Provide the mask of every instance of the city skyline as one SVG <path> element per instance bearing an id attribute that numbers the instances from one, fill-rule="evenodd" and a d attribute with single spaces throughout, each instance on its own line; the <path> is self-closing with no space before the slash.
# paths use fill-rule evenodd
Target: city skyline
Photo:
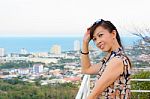
<path id="1" fill-rule="evenodd" d="M 101 18 L 112 21 L 118 28 L 121 33 L 123 31 L 122 35 L 130 35 L 122 28 L 131 28 L 134 26 L 142 27 L 146 27 L 149 26 L 150 20 L 150 14 L 148 13 L 149 5 L 149 1 L 147 0 L 125 0 L 127 1 L 114 0 L 108 1 L 110 0 L 62 0 L 64 1 L 58 0 L 43 0 L 45 1 L 37 0 L 7 0 L 3 1 L 1 0 L 0 3 L 0 36 L 3 37 L 8 37 L 8 36 L 12 37 L 16 36 L 21 37 L 19 36 L 24 37 L 24 36 L 29 37 L 35 36 L 36 37 L 52 37 L 61 36 L 59 37 L 68 36 L 76 36 L 80 37 L 83 36 L 86 29 L 88 27 L 95 21 Z"/>
<path id="2" fill-rule="evenodd" d="M 56 54 L 57 55 L 58 53 L 58 55 L 62 53 L 63 51 L 62 50 L 62 46 L 59 44 L 54 44 L 50 46 L 52 47 L 48 48 L 51 50 L 42 52 L 41 51 L 37 52 L 27 52 L 29 51 L 25 48 L 21 48 L 17 50 L 21 50 L 18 52 L 14 52 L 6 53 L 6 50 L 8 50 L 2 47 L 0 47 L 0 57 L 2 57 L 6 55 L 7 54 L 17 54 L 17 55 L 21 54 L 25 55 L 33 53 L 31 54 L 35 53 L 33 54 L 39 54 L 44 55 L 42 56 L 49 54 L 47 53 Z M 81 45 L 80 46 L 80 41 L 78 40 L 73 40 L 75 41 L 71 43 L 74 43 L 72 44 L 73 46 L 72 50 L 69 51 L 80 51 Z"/>
<path id="3" fill-rule="evenodd" d="M 71 37 L 73 38 L 67 37 L 54 37 L 56 38 L 52 37 L 51 38 L 39 37 L 38 38 L 34 37 L 30 38 L 26 37 L 14 37 L 2 38 L 1 36 L 0 43 L 0 48 L 5 48 L 5 52 L 8 53 L 21 53 L 38 52 L 50 52 L 52 47 L 54 46 L 52 45 L 59 45 L 61 46 L 61 50 L 62 52 L 65 51 L 76 50 L 81 48 L 82 40 L 82 38 L 80 37 Z M 122 37 L 122 44 L 126 46 L 130 46 L 134 44 L 134 42 L 138 41 L 140 39 L 137 37 Z M 90 43 L 94 46 L 94 43 L 91 41 Z M 76 43 L 74 42 L 79 41 Z M 79 44 L 80 46 L 80 47 L 78 46 Z"/>

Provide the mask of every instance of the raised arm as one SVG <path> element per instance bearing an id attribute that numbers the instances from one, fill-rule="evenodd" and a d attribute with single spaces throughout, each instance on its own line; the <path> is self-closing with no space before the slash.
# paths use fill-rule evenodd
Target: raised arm
<path id="1" fill-rule="evenodd" d="M 97 64 L 91 64 L 90 59 L 88 54 L 81 54 L 81 63 L 82 71 L 81 69 L 82 73 L 87 74 L 96 74 L 99 70 L 101 66 L 101 62 Z M 85 34 L 83 39 L 82 50 L 83 53 L 88 53 L 89 51 L 88 46 L 89 48 L 90 36 L 90 31 L 88 28 Z"/>

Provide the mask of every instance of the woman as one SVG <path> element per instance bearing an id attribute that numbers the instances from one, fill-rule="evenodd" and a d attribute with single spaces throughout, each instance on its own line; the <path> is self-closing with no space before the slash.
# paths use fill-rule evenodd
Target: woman
<path id="1" fill-rule="evenodd" d="M 87 29 L 87 31 L 84 36 L 83 41 L 82 49 L 81 53 L 81 57 L 82 73 L 87 74 L 94 74 L 98 75 L 98 80 L 97 80 L 95 85 L 90 94 L 88 97 L 88 99 L 96 99 L 101 96 L 105 97 L 105 99 L 130 99 L 130 72 L 131 66 L 130 61 L 123 51 L 123 47 L 121 43 L 120 37 L 116 28 L 110 21 L 106 21 L 101 19 L 101 20 L 95 22 L 91 27 Z M 97 64 L 91 64 L 90 61 L 89 56 L 89 52 L 88 48 L 90 40 L 93 40 L 97 47 L 98 48 L 104 52 L 107 52 L 107 55 Z"/>

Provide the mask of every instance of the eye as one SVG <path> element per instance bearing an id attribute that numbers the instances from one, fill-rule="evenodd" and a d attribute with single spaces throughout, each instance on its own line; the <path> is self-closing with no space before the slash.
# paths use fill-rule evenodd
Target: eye
<path id="1" fill-rule="evenodd" d="M 93 41 L 96 41 L 96 38 L 93 38 Z"/>
<path id="2" fill-rule="evenodd" d="M 103 35 L 104 34 L 99 34 L 98 37 L 102 37 Z"/>

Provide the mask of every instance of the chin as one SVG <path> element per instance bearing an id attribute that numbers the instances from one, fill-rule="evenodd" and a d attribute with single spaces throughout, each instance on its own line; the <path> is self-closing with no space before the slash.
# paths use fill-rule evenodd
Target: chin
<path id="1" fill-rule="evenodd" d="M 104 52 L 109 52 L 106 50 L 101 50 Z"/>
<path id="2" fill-rule="evenodd" d="M 101 51 L 105 52 L 109 52 L 109 49 L 104 48 L 99 50 L 101 50 Z"/>
<path id="3" fill-rule="evenodd" d="M 108 51 L 104 49 L 100 49 L 101 51 L 106 52 Z"/>

